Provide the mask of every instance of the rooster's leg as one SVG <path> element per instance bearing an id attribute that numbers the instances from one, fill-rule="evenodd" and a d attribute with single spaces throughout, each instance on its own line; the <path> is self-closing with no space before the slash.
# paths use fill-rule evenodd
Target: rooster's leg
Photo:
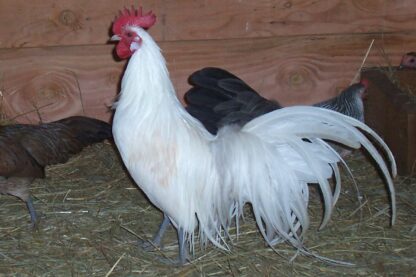
<path id="1" fill-rule="evenodd" d="M 139 242 L 141 247 L 145 250 L 150 250 L 156 247 L 161 247 L 163 237 L 165 233 L 171 222 L 168 216 L 164 213 L 164 217 L 158 231 L 154 237 L 152 241 L 143 241 Z M 186 245 L 186 241 L 184 232 L 182 228 L 178 228 L 179 257 L 175 262 L 168 258 L 158 258 L 159 261 L 166 264 L 171 264 L 184 265 L 188 259 L 188 253 Z"/>
<path id="2" fill-rule="evenodd" d="M 162 243 L 163 236 L 170 224 L 170 220 L 168 216 L 164 213 L 164 217 L 162 222 L 157 233 L 156 234 L 153 239 L 152 242 L 154 246 L 160 247 Z"/>
<path id="3" fill-rule="evenodd" d="M 161 224 L 160 225 L 159 229 L 152 240 L 150 241 L 140 241 L 139 243 L 140 247 L 144 249 L 145 250 L 151 250 L 156 247 L 157 248 L 161 248 L 162 244 L 162 240 L 165 233 L 170 224 L 170 220 L 168 216 L 165 213 Z"/>
<path id="4" fill-rule="evenodd" d="M 178 231 L 179 252 L 179 265 L 184 265 L 187 260 L 189 260 L 188 251 L 187 251 L 185 235 L 183 228 L 179 228 Z"/>

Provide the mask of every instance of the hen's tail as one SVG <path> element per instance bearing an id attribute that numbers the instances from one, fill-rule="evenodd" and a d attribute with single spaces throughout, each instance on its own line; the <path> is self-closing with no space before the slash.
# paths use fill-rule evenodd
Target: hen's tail
<path id="1" fill-rule="evenodd" d="M 112 138 L 112 129 L 110 124 L 106 122 L 97 119 L 80 116 L 69 117 L 55 122 L 61 124 L 67 127 L 77 140 L 80 145 L 86 146 L 95 143 L 108 139 Z"/>
<path id="2" fill-rule="evenodd" d="M 302 235 L 307 230 L 309 223 L 308 210 L 308 184 L 317 183 L 322 193 L 325 209 L 321 227 L 327 223 L 339 196 L 341 183 L 338 163 L 342 162 L 349 169 L 340 156 L 324 140 L 334 141 L 353 148 L 364 147 L 377 164 L 387 182 L 391 197 L 392 213 L 391 222 L 394 223 L 396 218 L 395 195 L 392 179 L 396 174 L 396 165 L 392 153 L 379 136 L 366 125 L 357 120 L 326 109 L 306 106 L 299 106 L 280 109 L 256 118 L 241 128 L 230 126 L 220 129 L 214 149 L 222 181 L 220 185 L 221 198 L 214 200 L 213 207 L 217 207 L 217 216 L 199 216 L 199 218 L 218 218 L 216 230 L 227 230 L 230 222 L 242 215 L 244 203 L 251 203 L 256 221 L 263 236 L 270 245 L 286 240 L 302 251 L 306 251 L 302 243 Z M 383 149 L 391 164 L 391 174 L 381 155 L 366 136 L 359 130 L 363 131 Z M 329 180 L 334 174 L 336 186 L 332 190 Z M 214 243 L 219 244 L 218 238 Z M 212 234 L 212 230 L 206 230 Z"/>

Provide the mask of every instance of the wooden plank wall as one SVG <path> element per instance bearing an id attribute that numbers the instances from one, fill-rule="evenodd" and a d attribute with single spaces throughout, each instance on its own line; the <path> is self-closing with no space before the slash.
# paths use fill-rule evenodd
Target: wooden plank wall
<path id="1" fill-rule="evenodd" d="M 82 114 L 108 120 L 112 114 L 107 110 L 117 92 L 119 82 L 125 63 L 114 60 L 112 53 L 114 45 L 108 44 L 110 24 L 121 7 L 141 4 L 146 10 L 152 9 L 156 14 L 159 22 L 149 31 L 159 43 L 167 59 L 172 78 L 180 96 L 188 89 L 187 78 L 193 71 L 206 66 L 220 66 L 235 73 L 268 98 L 274 98 L 287 105 L 312 103 L 332 96 L 350 83 L 360 65 L 371 40 L 376 40 L 365 66 L 398 64 L 403 53 L 416 50 L 416 1 L 410 0 L 255 0 L 184 0 L 176 1 L 162 0 L 122 1 L 102 0 L 98 1 L 86 0 L 0 0 L 0 89 L 3 96 L 2 106 L 10 116 L 19 115 L 17 120 L 23 122 L 48 121 L 74 114 Z"/>

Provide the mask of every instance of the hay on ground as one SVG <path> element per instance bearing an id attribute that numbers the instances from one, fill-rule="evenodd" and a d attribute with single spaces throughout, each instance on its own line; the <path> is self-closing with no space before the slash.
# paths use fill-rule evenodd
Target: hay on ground
<path id="1" fill-rule="evenodd" d="M 313 223 L 304 241 L 310 250 L 329 258 L 352 262 L 358 265 L 351 268 L 329 265 L 312 258 L 299 255 L 291 264 L 289 260 L 297 253 L 287 244 L 278 245 L 275 252 L 266 246 L 247 207 L 247 216 L 241 227 L 241 234 L 229 254 L 211 246 L 204 251 L 197 249 L 192 265 L 181 267 L 172 266 L 161 262 L 160 257 L 175 259 L 178 251 L 175 232 L 171 227 L 166 237 L 164 249 L 146 252 L 138 247 L 137 241 L 151 239 L 162 218 L 161 213 L 151 205 L 126 174 L 114 149 L 109 143 L 100 143 L 88 148 L 65 164 L 49 167 L 46 179 L 36 180 L 31 189 L 36 209 L 42 216 L 37 230 L 33 231 L 29 229 L 29 215 L 23 202 L 11 196 L 0 195 L 0 275 L 35 276 L 104 276 L 109 273 L 113 276 L 161 276 L 165 275 L 194 276 L 251 276 L 255 275 L 306 276 L 332 276 L 349 275 L 360 276 L 411 275 L 415 269 L 416 239 L 416 178 L 400 177 L 395 181 L 397 191 L 398 209 L 397 225 L 390 227 L 390 207 L 388 195 L 384 184 L 372 165 L 360 151 L 356 151 L 347 159 L 358 182 L 362 197 L 360 206 L 354 186 L 345 174 L 341 196 L 329 225 L 321 231 L 317 231 L 322 213 L 320 195 L 312 189 L 310 215 Z"/>

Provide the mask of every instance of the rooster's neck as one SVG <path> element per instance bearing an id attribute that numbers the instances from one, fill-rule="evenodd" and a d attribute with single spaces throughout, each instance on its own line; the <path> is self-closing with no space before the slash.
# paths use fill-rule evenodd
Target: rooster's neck
<path id="1" fill-rule="evenodd" d="M 183 108 L 178 100 L 167 69 L 165 60 L 160 51 L 159 47 L 147 32 L 139 28 L 137 32 L 142 39 L 142 45 L 131 57 L 127 67 L 122 81 L 120 97 L 116 105 L 117 109 L 122 108 L 137 110 L 138 114 L 161 113 L 169 113 L 171 109 Z"/>
<path id="2" fill-rule="evenodd" d="M 184 137 L 195 136 L 192 140 L 197 140 L 201 139 L 203 141 L 212 139 L 213 136 L 204 128 L 202 124 L 188 113 L 180 102 L 177 97 L 166 66 L 165 60 L 160 51 L 160 49 L 148 33 L 141 29 L 138 32 L 142 39 L 142 46 L 134 53 L 129 62 L 123 77 L 119 100 L 114 106 L 116 110 L 113 121 L 113 131 L 116 142 L 120 136 L 145 138 L 148 137 L 150 142 L 155 134 L 167 141 L 173 141 L 180 135 L 184 141 Z"/>

